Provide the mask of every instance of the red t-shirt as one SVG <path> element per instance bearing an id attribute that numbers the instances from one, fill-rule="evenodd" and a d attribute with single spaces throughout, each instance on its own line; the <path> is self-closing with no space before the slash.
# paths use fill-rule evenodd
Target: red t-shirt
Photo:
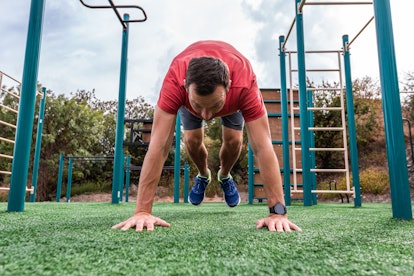
<path id="1" fill-rule="evenodd" d="M 231 85 L 229 91 L 226 96 L 226 101 L 222 110 L 214 115 L 217 117 L 221 117 L 241 111 L 245 121 L 248 122 L 262 117 L 266 112 L 261 93 L 256 82 L 256 77 L 248 60 L 232 46 L 226 43 L 219 41 L 202 41 L 192 44 L 174 58 L 166 75 L 163 83 L 157 104 L 159 108 L 168 113 L 172 114 L 176 114 L 181 106 L 183 106 L 197 117 L 199 117 L 190 106 L 188 95 L 185 89 L 184 82 L 186 75 L 186 71 L 190 60 L 195 57 L 208 56 L 218 58 L 228 65 L 230 72 Z"/>

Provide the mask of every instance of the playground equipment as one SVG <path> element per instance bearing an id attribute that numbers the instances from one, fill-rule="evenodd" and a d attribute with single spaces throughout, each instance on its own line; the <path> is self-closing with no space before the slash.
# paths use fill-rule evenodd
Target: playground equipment
<path id="1" fill-rule="evenodd" d="M 43 97 L 40 99 L 39 111 L 37 132 L 36 139 L 36 143 L 34 159 L 33 163 L 32 182 L 30 188 L 25 185 L 25 192 L 30 192 L 30 201 L 34 203 L 36 196 L 36 191 L 38 175 L 38 167 L 40 159 L 40 153 L 42 136 L 42 129 L 44 116 L 44 112 L 46 96 L 46 88 L 42 87 L 42 92 L 34 91 L 34 95 Z M 1 91 L 4 95 L 8 95 L 17 99 L 18 101 L 21 98 L 17 89 L 21 87 L 21 83 L 16 79 L 1 71 L 0 72 L 0 85 Z M 0 158 L 5 158 L 13 161 L 17 150 L 15 144 L 15 140 L 10 137 L 4 137 L 2 132 L 0 132 L 0 141 L 6 143 L 13 144 L 14 152 L 13 156 L 4 152 L 0 152 Z M 13 107 L 2 104 L 0 104 L 0 108 L 7 112 L 14 113 L 17 117 L 19 114 L 19 110 L 17 110 Z M 17 134 L 17 130 L 18 126 L 12 122 L 7 122 L 0 120 L 0 125 L 6 126 L 15 130 L 15 138 Z M 5 175 L 12 175 L 12 172 L 7 170 L 6 168 L 0 168 L 0 174 Z M 9 187 L 0 187 L 0 190 L 5 190 L 9 191 L 12 189 Z M 11 90 L 7 90 L 3 88 L 3 85 L 9 85 Z"/>
<path id="2" fill-rule="evenodd" d="M 188 186 L 189 168 L 187 162 L 181 167 L 181 147 L 180 143 L 181 137 L 181 123 L 180 116 L 177 116 L 176 121 L 175 131 L 175 135 L 174 140 L 175 140 L 174 167 L 167 166 L 163 166 L 164 170 L 169 169 L 174 169 L 174 203 L 179 203 L 180 195 L 180 171 L 184 169 L 184 202 L 187 203 L 188 199 Z M 128 146 L 129 145 L 144 147 L 148 146 L 150 142 L 151 132 L 153 119 L 125 119 L 125 123 L 129 124 L 130 132 L 129 131 L 130 136 L 128 140 L 124 141 L 124 145 Z M 141 170 L 140 166 L 134 166 L 131 168 Z"/>
<path id="3" fill-rule="evenodd" d="M 122 26 L 122 42 L 121 65 L 121 69 L 119 81 L 118 108 L 118 112 L 116 124 L 115 149 L 114 172 L 112 182 L 112 203 L 119 203 L 120 199 L 119 189 L 123 182 L 122 176 L 123 166 L 122 167 L 123 162 L 122 143 L 124 135 L 124 120 L 125 112 L 126 90 L 126 85 L 128 50 L 128 45 L 129 23 L 139 23 L 147 20 L 147 16 L 143 8 L 135 5 L 115 5 L 112 0 L 108 0 L 109 5 L 92 5 L 86 4 L 83 0 L 79 0 L 85 7 L 93 9 L 112 9 L 118 18 Z M 143 17 L 138 19 L 130 19 L 128 14 L 124 14 L 122 18 L 118 9 L 137 9 L 142 12 Z"/>
<path id="4" fill-rule="evenodd" d="M 326 131 L 326 129 L 316 129 L 309 124 L 311 112 L 316 110 L 312 105 L 312 98 L 309 93 L 310 89 L 306 86 L 306 73 L 313 70 L 306 67 L 305 54 L 309 53 L 305 49 L 303 26 L 303 9 L 305 5 L 360 5 L 373 4 L 376 27 L 378 54 L 382 92 L 385 130 L 392 202 L 393 218 L 412 219 L 412 211 L 406 159 L 400 101 L 395 56 L 390 7 L 388 0 L 379 0 L 372 2 L 310 2 L 295 0 L 296 16 L 286 37 L 280 36 L 281 87 L 282 107 L 284 113 L 282 126 L 283 128 L 284 168 L 289 168 L 289 142 L 291 145 L 293 158 L 295 158 L 297 149 L 301 151 L 302 168 L 296 171 L 300 171 L 303 181 L 303 198 L 305 206 L 310 206 L 315 203 L 313 193 L 326 191 L 313 190 L 314 172 L 325 172 L 312 166 L 313 155 L 316 150 L 328 150 L 343 151 L 347 161 L 346 135 L 344 135 L 344 148 L 338 149 L 319 149 L 313 148 L 311 139 L 314 131 Z M 349 50 L 352 43 L 373 19 L 372 17 L 353 40 L 348 41 L 348 36 L 344 35 L 342 41 L 343 48 L 341 52 L 344 56 L 345 76 L 346 88 L 340 88 L 346 90 L 348 125 L 350 133 L 350 141 L 351 161 L 354 186 L 353 190 L 349 189 L 340 192 L 350 193 L 355 197 L 354 201 L 355 207 L 360 206 L 359 181 L 358 169 L 357 148 L 355 136 L 355 125 L 353 115 L 352 83 L 351 79 Z M 287 113 L 288 101 L 286 95 L 285 57 L 286 53 L 289 55 L 293 53 L 297 54 L 297 69 L 288 68 L 290 77 L 293 72 L 297 73 L 299 82 L 299 109 L 291 108 L 294 104 L 292 95 L 290 100 L 291 114 Z M 289 114 L 291 122 L 295 122 L 292 118 L 296 109 L 300 113 L 300 129 L 293 125 L 291 129 L 291 137 L 295 136 L 295 130 L 300 130 L 301 145 L 300 149 L 296 147 L 296 141 L 287 139 L 288 127 L 287 121 Z M 286 52 L 286 43 L 295 24 L 296 25 L 297 45 L 297 51 Z M 286 202 L 290 205 L 290 177 L 285 169 L 284 178 L 284 183 Z M 333 131 L 345 131 L 345 121 L 339 129 L 329 129 Z M 343 113 L 344 107 L 342 103 L 338 110 Z M 295 187 L 298 182 L 293 182 L 293 190 L 298 191 Z M 348 168 L 344 168 L 344 172 L 348 173 Z M 294 89 L 291 84 L 290 90 Z"/>
<path id="5" fill-rule="evenodd" d="M 123 29 L 122 36 L 122 47 L 121 60 L 120 79 L 118 101 L 118 105 L 115 142 L 115 157 L 113 170 L 112 193 L 112 203 L 116 204 L 120 202 L 120 190 L 123 183 L 122 173 L 123 171 L 123 150 L 122 148 L 124 132 L 124 119 L 125 113 L 126 91 L 127 63 L 128 49 L 128 45 L 129 23 L 139 23 L 147 20 L 146 14 L 143 8 L 135 5 L 115 5 L 112 0 L 108 0 L 109 5 L 90 5 L 81 0 L 80 1 L 85 7 L 95 9 L 112 9 L 121 23 Z M 141 12 L 143 17 L 138 19 L 130 19 L 129 14 L 124 14 L 122 18 L 118 9 L 137 9 Z"/>

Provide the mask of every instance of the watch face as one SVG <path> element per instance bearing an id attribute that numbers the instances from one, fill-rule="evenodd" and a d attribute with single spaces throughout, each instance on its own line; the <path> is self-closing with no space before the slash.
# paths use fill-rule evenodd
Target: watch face
<path id="1" fill-rule="evenodd" d="M 285 207 L 281 204 L 280 203 L 276 205 L 275 208 L 276 214 L 284 215 L 286 212 L 286 211 Z"/>

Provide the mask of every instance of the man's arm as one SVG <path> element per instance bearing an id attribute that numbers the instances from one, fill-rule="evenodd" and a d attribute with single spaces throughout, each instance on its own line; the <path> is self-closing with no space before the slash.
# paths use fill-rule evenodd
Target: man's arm
<path id="1" fill-rule="evenodd" d="M 161 219 L 151 215 L 152 211 L 153 200 L 155 196 L 156 191 L 164 164 L 170 150 L 174 134 L 176 118 L 176 116 L 168 113 L 157 107 L 155 109 L 152 129 L 151 134 L 151 138 L 148 150 L 145 156 L 140 175 L 137 195 L 136 208 L 132 217 L 125 221 L 113 226 L 113 228 L 121 228 L 122 230 L 126 230 L 135 226 L 137 231 L 142 231 L 145 226 L 148 231 L 154 230 L 154 226 L 169 226 L 168 223 Z"/>
<path id="2" fill-rule="evenodd" d="M 264 188 L 267 198 L 268 206 L 271 207 L 278 203 L 285 205 L 282 182 L 278 160 L 273 148 L 267 115 L 267 114 L 253 121 L 246 123 L 246 127 L 249 141 L 258 164 L 261 178 L 264 184 Z M 287 215 L 272 215 L 257 222 L 257 227 L 261 228 L 265 226 L 271 231 L 290 231 L 291 229 L 300 231 L 299 227 L 292 223 L 287 219 Z"/>

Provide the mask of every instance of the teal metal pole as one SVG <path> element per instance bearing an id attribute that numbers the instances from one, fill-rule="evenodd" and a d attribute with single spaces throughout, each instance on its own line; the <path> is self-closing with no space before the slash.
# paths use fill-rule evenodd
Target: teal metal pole
<path id="1" fill-rule="evenodd" d="M 14 149 L 12 168 L 12 173 L 8 198 L 8 212 L 20 212 L 24 211 L 24 206 L 28 174 L 33 125 L 38 71 L 41 36 L 44 7 L 44 0 L 32 0 L 31 4 L 26 47 L 22 84 L 22 88 L 20 98 Z"/>
<path id="2" fill-rule="evenodd" d="M 128 202 L 129 200 L 129 194 L 130 178 L 130 168 L 131 158 L 132 157 L 128 156 L 126 162 L 126 187 L 125 202 Z"/>
<path id="3" fill-rule="evenodd" d="M 311 192 L 312 182 L 312 177 L 310 171 L 310 167 L 311 157 L 309 149 L 310 141 L 308 127 L 309 118 L 307 109 L 308 105 L 306 82 L 305 50 L 304 42 L 303 19 L 303 15 L 299 12 L 298 5 L 302 0 L 296 0 L 295 10 L 296 12 L 296 22 L 297 44 L 298 71 L 299 91 L 300 124 L 301 149 L 302 157 L 302 167 L 303 189 L 303 194 L 304 206 L 312 206 L 312 196 Z"/>
<path id="4" fill-rule="evenodd" d="M 30 200 L 31 202 L 35 202 L 36 198 L 36 194 L 38 177 L 38 172 L 40 157 L 41 148 L 42 136 L 44 113 L 46 98 L 46 88 L 42 86 L 42 94 L 43 92 L 42 98 L 40 102 L 39 109 L 39 114 L 37 131 L 35 152 L 32 176 L 32 184 L 33 192 L 30 196 Z"/>
<path id="5" fill-rule="evenodd" d="M 189 178 L 190 168 L 188 163 L 186 162 L 184 165 L 184 189 L 183 193 L 184 199 L 184 203 L 188 203 L 188 196 L 189 182 Z"/>
<path id="6" fill-rule="evenodd" d="M 354 112 L 354 102 L 352 84 L 351 70 L 350 59 L 350 55 L 349 50 L 347 46 L 348 42 L 348 35 L 344 35 L 343 38 L 344 60 L 345 81 L 346 85 L 346 99 L 347 109 L 348 125 L 349 137 L 350 155 L 352 174 L 352 180 L 355 193 L 354 203 L 354 207 L 361 207 L 361 197 L 360 184 L 359 169 L 358 152 L 356 134 L 356 128 Z"/>
<path id="7" fill-rule="evenodd" d="M 60 202 L 61 195 L 62 181 L 63 176 L 64 158 L 64 154 L 62 153 L 60 153 L 59 162 L 58 178 L 57 189 L 56 198 L 56 202 Z"/>
<path id="8" fill-rule="evenodd" d="M 124 121 L 125 112 L 126 96 L 127 67 L 128 45 L 128 37 L 129 23 L 126 23 L 126 28 L 123 29 L 122 42 L 121 62 L 120 75 L 119 93 L 118 100 L 118 107 L 116 129 L 115 145 L 114 164 L 113 170 L 112 191 L 112 204 L 118 204 L 120 200 L 120 193 L 119 188 L 123 182 L 123 179 L 121 171 L 124 162 L 123 157 L 123 153 Z M 129 15 L 124 13 L 124 19 L 125 21 L 129 20 Z"/>
<path id="9" fill-rule="evenodd" d="M 374 0 L 374 13 L 376 20 L 376 29 L 380 74 L 385 131 L 387 150 L 392 206 L 393 217 L 408 220 L 412 220 L 412 208 L 410 196 L 410 188 L 408 180 L 408 173 L 405 148 L 402 116 L 396 62 L 390 5 L 389 0 Z"/>
<path id="10" fill-rule="evenodd" d="M 71 189 L 72 181 L 72 174 L 73 162 L 73 158 L 71 157 L 69 157 L 68 174 L 67 190 L 66 195 L 66 200 L 69 204 L 70 200 Z"/>
<path id="11" fill-rule="evenodd" d="M 119 202 L 122 202 L 123 198 L 124 179 L 125 177 L 124 173 L 125 171 L 125 160 L 126 162 L 123 151 L 121 151 L 122 153 L 122 160 L 123 160 L 122 164 L 119 169 L 120 169 L 119 175 L 120 173 L 120 178 L 118 190 L 119 198 Z"/>
<path id="12" fill-rule="evenodd" d="M 174 167 L 174 203 L 179 203 L 180 191 L 180 177 L 181 173 L 180 171 L 181 167 L 180 162 L 181 164 L 180 151 L 181 130 L 181 123 L 180 116 L 177 116 L 176 119 L 175 140 L 175 146 Z"/>
<path id="13" fill-rule="evenodd" d="M 254 193 L 254 158 L 252 150 L 250 144 L 250 142 L 248 142 L 248 203 L 251 204 L 253 203 Z"/>
<path id="14" fill-rule="evenodd" d="M 280 64 L 281 96 L 282 125 L 282 134 L 283 156 L 283 174 L 284 184 L 283 182 L 285 204 L 289 206 L 291 203 L 291 195 L 290 191 L 291 187 L 290 182 L 290 167 L 289 142 L 288 113 L 287 86 L 286 83 L 286 55 L 284 49 L 282 49 L 285 38 L 284 36 L 279 36 L 279 48 Z M 291 114 L 291 120 L 295 120 L 293 114 Z"/>

